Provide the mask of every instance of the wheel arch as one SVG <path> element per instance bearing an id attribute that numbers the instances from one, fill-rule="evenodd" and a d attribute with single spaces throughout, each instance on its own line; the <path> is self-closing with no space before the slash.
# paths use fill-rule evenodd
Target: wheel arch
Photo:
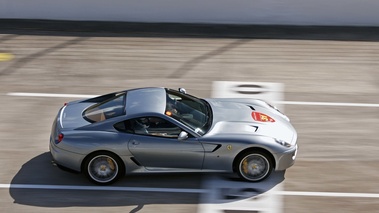
<path id="1" fill-rule="evenodd" d="M 273 166 L 272 168 L 275 169 L 276 167 L 276 162 L 274 157 L 272 153 L 266 149 L 259 147 L 249 147 L 239 152 L 234 159 L 233 162 L 232 167 L 233 165 L 233 172 L 236 172 L 237 170 L 238 165 L 237 164 L 240 158 L 247 153 L 252 152 L 260 152 L 266 154 L 269 158 L 269 159 Z"/>
<path id="2" fill-rule="evenodd" d="M 81 167 L 80 165 L 81 171 L 79 172 L 83 172 L 85 168 L 86 161 L 92 156 L 98 154 L 108 154 L 106 153 L 116 156 L 121 164 L 123 173 L 125 173 L 125 164 L 121 157 L 117 154 L 114 152 L 107 150 L 97 150 L 95 151 L 94 151 L 86 155 L 83 159 L 81 163 Z"/>

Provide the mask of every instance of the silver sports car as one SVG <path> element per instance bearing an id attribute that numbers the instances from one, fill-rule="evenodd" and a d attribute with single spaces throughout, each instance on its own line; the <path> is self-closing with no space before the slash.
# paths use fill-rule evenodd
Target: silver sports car
<path id="1" fill-rule="evenodd" d="M 200 99 L 187 94 L 184 89 L 175 90 L 164 88 L 138 88 L 104 95 L 88 99 L 70 102 L 64 105 L 59 111 L 53 123 L 50 140 L 50 151 L 55 162 L 60 167 L 84 173 L 92 182 L 102 185 L 110 184 L 126 174 L 141 172 L 179 172 L 208 171 L 235 172 L 243 179 L 249 181 L 260 181 L 268 177 L 273 170 L 285 170 L 294 164 L 297 151 L 297 133 L 287 117 L 274 107 L 264 101 L 251 99 Z"/>

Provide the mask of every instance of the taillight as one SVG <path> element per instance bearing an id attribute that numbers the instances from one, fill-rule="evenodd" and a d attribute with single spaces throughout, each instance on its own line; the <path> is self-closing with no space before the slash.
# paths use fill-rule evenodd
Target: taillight
<path id="1" fill-rule="evenodd" d="M 258 112 L 252 112 L 252 116 L 255 121 L 266 122 L 275 122 L 275 120 L 269 116 L 265 114 Z"/>
<path id="2" fill-rule="evenodd" d="M 58 143 L 62 141 L 64 137 L 64 136 L 61 132 L 58 136 Z"/>

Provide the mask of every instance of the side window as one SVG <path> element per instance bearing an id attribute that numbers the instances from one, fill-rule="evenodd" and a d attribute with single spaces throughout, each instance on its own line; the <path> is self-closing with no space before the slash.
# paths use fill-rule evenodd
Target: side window
<path id="1" fill-rule="evenodd" d="M 130 133 L 134 133 L 134 130 L 132 129 L 130 124 L 131 122 L 130 120 L 126 120 L 126 121 L 119 122 L 115 124 L 114 123 L 114 128 L 119 131 L 122 132 Z"/>
<path id="2" fill-rule="evenodd" d="M 173 138 L 177 138 L 182 130 L 178 127 L 170 122 L 164 119 L 157 117 L 142 117 L 134 119 L 133 119 L 118 123 L 113 126 L 119 131 L 137 134 L 143 135 L 147 135 L 164 137 Z"/>

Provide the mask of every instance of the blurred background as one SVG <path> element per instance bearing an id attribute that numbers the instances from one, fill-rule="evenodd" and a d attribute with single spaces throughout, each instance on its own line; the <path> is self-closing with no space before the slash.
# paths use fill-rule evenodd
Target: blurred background
<path id="1" fill-rule="evenodd" d="M 377 135 L 379 127 L 379 20 L 377 16 L 379 2 L 374 0 L 358 1 L 347 0 L 317 1 L 284 0 L 192 1 L 150 0 L 136 1 L 45 1 L 0 0 L 0 165 L 0 204 L 5 212 L 50 212 L 54 210 L 61 212 L 121 212 L 368 212 L 379 212 L 379 150 Z M 278 83 L 282 85 L 283 108 L 298 132 L 299 151 L 296 164 L 288 170 L 261 184 L 246 185 L 226 176 L 221 177 L 205 174 L 179 174 L 126 177 L 116 184 L 117 190 L 83 190 L 79 187 L 91 185 L 81 175 L 64 172 L 51 165 L 48 146 L 51 124 L 59 108 L 66 102 L 90 95 L 98 95 L 137 87 L 158 86 L 173 88 L 184 87 L 188 93 L 204 98 L 212 97 L 214 81 Z M 45 185 L 62 186 L 79 186 L 73 190 L 53 188 L 45 189 Z M 176 193 L 167 193 L 166 188 L 183 189 Z M 226 199 L 227 195 L 232 195 L 238 199 Z M 135 191 L 129 191 L 126 187 L 134 187 Z"/>

